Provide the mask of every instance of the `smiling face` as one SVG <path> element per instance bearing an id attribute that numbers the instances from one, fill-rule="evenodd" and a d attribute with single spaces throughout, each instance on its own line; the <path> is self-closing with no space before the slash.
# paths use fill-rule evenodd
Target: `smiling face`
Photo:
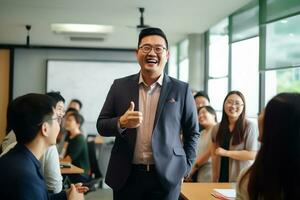
<path id="1" fill-rule="evenodd" d="M 208 112 L 206 108 L 204 107 L 199 110 L 198 116 L 198 120 L 201 126 L 205 127 L 203 128 L 208 128 L 208 127 L 213 125 L 216 124 L 215 120 L 215 116 L 209 112 Z"/>
<path id="2" fill-rule="evenodd" d="M 50 146 L 56 144 L 56 140 L 60 130 L 60 125 L 61 117 L 60 117 L 55 113 L 55 109 L 53 109 L 54 113 L 49 119 L 44 122 L 43 123 L 41 129 L 43 135 L 46 136 L 46 140 L 49 147 Z"/>
<path id="3" fill-rule="evenodd" d="M 60 123 L 61 117 L 55 114 L 54 114 L 52 118 L 53 120 L 52 119 L 51 130 L 50 137 L 51 145 L 52 145 L 56 144 L 56 140 L 60 130 Z"/>
<path id="4" fill-rule="evenodd" d="M 236 121 L 239 117 L 243 111 L 244 109 L 244 103 L 242 99 L 239 95 L 235 94 L 232 94 L 228 96 L 224 104 L 224 108 L 225 112 L 227 115 L 229 119 Z"/>
<path id="5" fill-rule="evenodd" d="M 145 76 L 152 78 L 158 78 L 162 73 L 169 57 L 169 52 L 166 48 L 166 43 L 163 37 L 156 35 L 152 35 L 144 37 L 141 41 L 139 47 L 136 51 L 136 56 L 138 61 L 141 68 L 142 75 Z M 153 47 L 148 53 L 144 52 L 142 48 L 140 48 L 144 46 L 147 45 Z M 156 53 L 154 49 L 156 48 L 154 47 L 162 47 L 164 48 L 162 52 L 160 53 Z"/>
<path id="6" fill-rule="evenodd" d="M 195 104 L 196 102 L 197 109 L 203 106 L 205 106 L 209 105 L 209 103 L 208 99 L 202 96 L 199 96 L 195 98 Z"/>
<path id="7" fill-rule="evenodd" d="M 63 118 L 63 117 L 65 113 L 64 108 L 64 102 L 63 101 L 59 101 L 59 103 L 58 101 L 55 108 L 55 112 L 58 116 L 59 117 Z"/>
<path id="8" fill-rule="evenodd" d="M 76 120 L 74 116 L 72 115 L 68 115 L 66 116 L 65 125 L 65 129 L 68 131 L 73 132 L 73 130 L 75 130 L 79 128 L 80 128 L 80 124 L 76 122 Z"/>

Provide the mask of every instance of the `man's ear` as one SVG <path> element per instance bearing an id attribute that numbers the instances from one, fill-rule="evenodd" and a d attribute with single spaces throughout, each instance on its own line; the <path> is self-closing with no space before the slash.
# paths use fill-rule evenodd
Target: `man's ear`
<path id="1" fill-rule="evenodd" d="M 170 56 L 170 52 L 171 51 L 167 50 L 166 55 L 167 60 L 169 60 Z"/>
<path id="2" fill-rule="evenodd" d="M 44 122 L 41 127 L 41 132 L 43 136 L 48 137 L 49 135 L 48 134 L 49 130 L 50 126 L 49 128 L 49 123 L 48 122 Z"/>
<path id="3" fill-rule="evenodd" d="M 138 48 L 137 50 L 136 48 L 135 53 L 136 58 L 138 58 Z"/>

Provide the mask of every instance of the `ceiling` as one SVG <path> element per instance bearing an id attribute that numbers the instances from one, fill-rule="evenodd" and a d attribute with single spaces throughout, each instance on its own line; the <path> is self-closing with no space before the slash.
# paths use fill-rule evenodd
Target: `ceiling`
<path id="1" fill-rule="evenodd" d="M 238 9 L 250 2 L 252 0 L 189 0 L 185 1 L 181 0 L 108 0 L 46 0 L 0 0 L 0 44 L 16 44 L 21 45 L 26 43 L 27 32 L 25 27 L 26 23 L 32 26 L 30 33 L 30 41 L 31 45 L 78 47 L 113 48 L 136 48 L 138 32 L 134 27 L 139 23 L 140 14 L 137 7 L 145 7 L 144 24 L 162 28 L 166 33 L 169 40 L 170 44 L 174 44 L 186 37 L 188 34 L 197 33 L 202 33 L 215 24 Z M 71 41 L 68 35 L 59 35 L 52 32 L 49 26 L 53 23 L 68 23 L 91 24 L 114 25 L 114 32 L 104 37 L 104 41 L 82 42 L 84 41 Z"/>

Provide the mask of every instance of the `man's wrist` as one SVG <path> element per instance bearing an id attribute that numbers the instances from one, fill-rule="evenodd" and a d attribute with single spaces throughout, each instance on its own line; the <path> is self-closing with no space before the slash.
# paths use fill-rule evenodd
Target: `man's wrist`
<path id="1" fill-rule="evenodd" d="M 122 116 L 121 116 L 118 121 L 118 127 L 121 129 L 126 129 L 126 127 L 122 122 L 122 118 L 121 120 Z"/>
<path id="2" fill-rule="evenodd" d="M 122 122 L 122 116 L 121 116 L 118 121 L 119 127 L 122 129 L 126 128 Z"/>

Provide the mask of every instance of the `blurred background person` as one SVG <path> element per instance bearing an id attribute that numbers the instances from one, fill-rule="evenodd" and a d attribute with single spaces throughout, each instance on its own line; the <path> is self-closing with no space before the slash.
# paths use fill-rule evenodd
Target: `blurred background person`
<path id="1" fill-rule="evenodd" d="M 255 158 L 258 147 L 258 140 L 257 142 L 258 133 L 257 126 L 252 122 L 245 118 L 245 114 L 246 108 L 245 99 L 242 93 L 238 91 L 231 91 L 226 95 L 223 105 L 223 112 L 221 122 L 214 127 L 212 133 L 212 144 L 211 149 L 213 182 L 235 182 L 241 170 L 246 167 L 250 166 Z"/>
<path id="2" fill-rule="evenodd" d="M 210 105 L 210 100 L 206 92 L 202 91 L 197 92 L 195 93 L 194 98 L 197 110 L 201 107 Z M 203 128 L 199 123 L 199 131 L 200 133 L 203 129 Z"/>
<path id="3" fill-rule="evenodd" d="M 209 97 L 206 92 L 202 91 L 197 92 L 194 96 L 194 98 L 196 105 L 197 109 L 198 109 L 203 106 L 207 106 L 210 105 L 210 101 Z"/>
<path id="4" fill-rule="evenodd" d="M 71 163 L 74 165 L 83 169 L 85 174 L 82 176 L 88 178 L 85 180 L 70 180 L 73 182 L 87 182 L 91 180 L 88 177 L 89 171 L 90 171 L 88 151 L 87 142 L 81 131 L 81 125 L 83 124 L 84 120 L 82 116 L 77 112 L 70 112 L 66 117 L 65 124 L 65 128 L 68 132 L 69 136 L 67 142 L 66 140 L 67 144 L 63 147 L 66 148 L 65 152 L 66 152 L 64 156 L 63 157 L 63 161 L 66 161 Z M 69 175 L 70 179 L 72 179 L 71 175 L 70 177 Z"/>
<path id="5" fill-rule="evenodd" d="M 72 99 L 69 104 L 68 106 L 68 110 L 70 108 L 76 109 L 74 110 L 80 111 L 82 108 L 82 102 L 78 99 Z"/>
<path id="6" fill-rule="evenodd" d="M 217 123 L 217 118 L 215 110 L 210 106 L 203 106 L 198 109 L 198 117 L 199 123 L 204 129 L 200 132 L 200 136 L 198 141 L 197 152 L 197 156 L 196 160 L 188 177 L 187 181 L 206 182 L 211 182 L 212 180 L 212 172 L 210 155 L 211 145 L 211 132 L 213 128 Z"/>

